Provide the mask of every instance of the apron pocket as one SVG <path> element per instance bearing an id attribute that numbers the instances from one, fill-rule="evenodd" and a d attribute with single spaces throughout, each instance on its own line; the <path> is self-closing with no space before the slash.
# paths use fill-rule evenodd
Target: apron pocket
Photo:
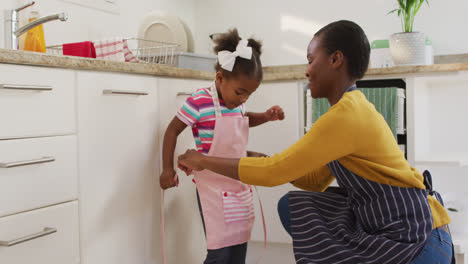
<path id="1" fill-rule="evenodd" d="M 407 233 L 407 229 L 402 220 L 395 220 L 397 221 L 390 222 L 385 225 L 377 230 L 371 232 L 372 235 L 381 236 L 394 240 L 399 241 L 397 240 L 401 239 L 402 234 Z"/>
<path id="2" fill-rule="evenodd" d="M 254 218 L 253 194 L 251 187 L 245 191 L 239 192 L 221 192 L 223 200 L 223 204 L 224 218 L 226 223 L 234 222 L 239 221 L 245 221 Z"/>

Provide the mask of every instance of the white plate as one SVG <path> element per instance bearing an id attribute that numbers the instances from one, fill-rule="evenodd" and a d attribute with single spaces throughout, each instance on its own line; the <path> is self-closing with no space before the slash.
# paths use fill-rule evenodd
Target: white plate
<path id="1" fill-rule="evenodd" d="M 177 51 L 188 52 L 188 40 L 186 31 L 183 23 L 178 17 L 170 15 L 165 15 L 156 11 L 152 12 L 145 17 L 140 25 L 138 33 L 138 38 L 143 39 L 168 43 L 179 44 Z"/>

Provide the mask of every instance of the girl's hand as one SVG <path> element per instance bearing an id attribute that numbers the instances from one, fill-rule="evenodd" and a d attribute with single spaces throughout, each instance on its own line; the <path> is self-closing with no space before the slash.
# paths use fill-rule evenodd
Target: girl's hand
<path id="1" fill-rule="evenodd" d="M 202 154 L 196 150 L 190 149 L 185 152 L 185 154 L 183 154 L 178 157 L 178 167 L 182 170 L 188 175 L 190 175 L 193 170 L 198 171 L 205 169 L 201 166 L 202 159 L 205 157 Z"/>
<path id="2" fill-rule="evenodd" d="M 176 177 L 176 171 L 173 169 L 164 169 L 160 176 L 160 186 L 163 190 L 174 187 L 178 185 L 178 180 Z"/>
<path id="3" fill-rule="evenodd" d="M 270 121 L 283 120 L 285 116 L 284 113 L 283 109 L 280 106 L 276 105 L 268 109 L 265 113 L 267 120 Z"/>

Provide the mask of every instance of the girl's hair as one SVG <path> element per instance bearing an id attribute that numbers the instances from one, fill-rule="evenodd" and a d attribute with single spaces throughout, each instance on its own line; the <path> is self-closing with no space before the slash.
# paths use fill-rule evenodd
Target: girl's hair
<path id="1" fill-rule="evenodd" d="M 348 61 L 348 72 L 352 78 L 361 79 L 364 75 L 368 68 L 369 63 L 370 49 L 369 42 L 364 32 L 360 26 L 353 22 L 344 20 L 331 23 L 319 30 L 314 36 L 321 37 L 322 48 L 323 46 L 327 51 L 329 55 L 338 50 L 342 52 Z"/>
<path id="2" fill-rule="evenodd" d="M 255 78 L 259 81 L 261 81 L 263 77 L 263 73 L 262 66 L 260 59 L 262 43 L 260 41 L 250 38 L 248 41 L 248 46 L 252 48 L 252 56 L 251 60 L 238 57 L 237 56 L 232 72 L 227 71 L 222 68 L 218 61 L 215 66 L 215 71 L 222 71 L 223 75 L 228 78 L 233 76 L 235 77 L 242 74 L 252 79 Z M 232 28 L 227 32 L 220 35 L 214 38 L 214 44 L 215 42 L 214 51 L 216 54 L 221 51 L 226 50 L 231 52 L 235 51 L 238 44 L 241 39 L 236 28 Z"/>

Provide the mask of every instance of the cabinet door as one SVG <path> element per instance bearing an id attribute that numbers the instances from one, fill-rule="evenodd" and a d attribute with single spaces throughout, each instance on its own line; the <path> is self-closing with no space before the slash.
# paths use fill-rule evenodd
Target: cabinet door
<path id="1" fill-rule="evenodd" d="M 468 93 L 466 86 L 468 79 L 468 71 L 460 71 L 460 72 L 419 75 L 406 79 L 407 87 L 408 158 L 411 165 L 416 167 L 419 171 L 430 170 L 432 175 L 434 189 L 441 193 L 462 193 L 466 192 L 468 164 L 468 141 L 466 136 L 468 132 L 468 123 L 464 116 L 468 111 L 466 100 Z"/>
<path id="2" fill-rule="evenodd" d="M 156 78 L 143 76 L 89 72 L 79 72 L 77 76 L 78 104 L 79 187 L 82 264 L 123 263 L 159 263 L 160 257 L 158 201 L 159 197 L 158 175 L 159 171 L 158 165 L 159 141 L 158 136 L 159 116 Z"/>
<path id="3" fill-rule="evenodd" d="M 251 112 L 263 112 L 273 105 L 280 105 L 283 109 L 285 113 L 285 119 L 282 121 L 269 122 L 261 126 L 250 129 L 249 144 L 248 150 L 260 152 L 270 155 L 275 153 L 279 153 L 295 143 L 299 138 L 299 101 L 298 87 L 296 82 L 276 82 L 262 84 L 246 103 L 246 111 Z M 277 211 L 277 203 L 281 197 L 289 191 L 297 188 L 288 183 L 284 185 L 272 188 L 261 187 L 257 187 L 260 196 L 262 200 L 265 214 L 269 242 L 290 242 L 291 240 L 281 224 Z M 259 241 L 263 241 L 263 229 L 260 218 L 261 216 L 258 206 L 256 206 L 256 219 L 252 236 L 252 240 Z"/>
<path id="4" fill-rule="evenodd" d="M 206 255 L 206 242 L 197 202 L 195 185 L 192 181 L 192 176 L 187 177 L 182 171 L 177 170 L 179 177 L 179 187 L 170 189 L 165 192 L 165 202 L 164 206 L 165 222 L 165 246 L 166 260 L 168 264 L 189 263 L 202 263 Z M 160 93 L 159 104 L 161 110 L 160 125 L 160 142 L 162 144 L 165 131 L 168 125 L 187 98 L 192 92 L 200 88 L 207 87 L 212 83 L 208 81 L 192 80 L 187 80 L 164 78 L 158 78 L 158 85 Z M 183 154 L 188 148 L 195 148 L 195 145 L 191 130 L 188 126 L 178 137 L 174 158 L 176 160 L 178 155 Z"/>

